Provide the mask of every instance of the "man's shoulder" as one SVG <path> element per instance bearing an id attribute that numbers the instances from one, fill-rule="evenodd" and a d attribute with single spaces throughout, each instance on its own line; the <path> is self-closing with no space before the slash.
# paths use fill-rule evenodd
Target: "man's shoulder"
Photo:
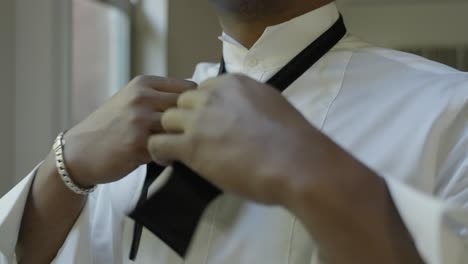
<path id="1" fill-rule="evenodd" d="M 468 88 L 468 73 L 460 71 L 448 66 L 425 58 L 417 55 L 386 48 L 379 47 L 363 42 L 356 38 L 350 38 L 338 47 L 337 52 L 347 52 L 351 55 L 346 69 L 344 83 L 354 83 L 359 82 L 359 85 L 371 89 L 377 89 L 382 92 L 396 93 L 401 92 L 431 93 L 431 91 L 437 93 L 442 91 L 450 93 L 461 93 L 466 95 Z"/>
<path id="2" fill-rule="evenodd" d="M 436 75 L 465 75 L 467 74 L 451 67 L 435 61 L 430 60 L 421 56 L 393 49 L 381 47 L 361 40 L 358 38 L 353 36 L 349 36 L 342 41 L 335 49 L 337 51 L 347 51 L 352 53 L 352 62 L 358 62 L 353 64 L 354 67 L 359 66 L 369 71 L 376 70 L 381 70 L 381 67 L 392 66 L 403 71 L 409 71 L 413 73 Z M 373 63 L 370 66 L 369 63 Z"/>
<path id="3" fill-rule="evenodd" d="M 341 115 L 346 112 L 346 117 L 353 113 L 359 118 L 364 112 L 368 122 L 374 116 L 376 124 L 385 117 L 386 123 L 397 122 L 404 122 L 406 126 L 411 127 L 407 123 L 409 119 L 415 124 L 434 124 L 442 120 L 445 125 L 465 114 L 468 106 L 468 73 L 457 70 L 445 65 L 408 53 L 357 43 L 341 49 L 349 54 L 349 62 L 342 78 L 341 89 L 336 99 L 333 107 L 335 115 Z"/>

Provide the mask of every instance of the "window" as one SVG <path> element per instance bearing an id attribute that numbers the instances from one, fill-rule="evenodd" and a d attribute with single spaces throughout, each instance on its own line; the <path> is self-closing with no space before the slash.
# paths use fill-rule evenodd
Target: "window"
<path id="1" fill-rule="evenodd" d="M 125 85 L 130 77 L 130 22 L 127 1 L 108 1 L 72 0 L 72 15 L 73 13 L 72 28 L 72 65 L 71 114 L 72 123 L 78 122 L 87 116 L 113 94 Z"/>

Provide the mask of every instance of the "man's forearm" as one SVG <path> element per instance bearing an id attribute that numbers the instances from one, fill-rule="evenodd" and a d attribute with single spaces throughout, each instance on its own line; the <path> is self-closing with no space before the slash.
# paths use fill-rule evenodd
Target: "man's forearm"
<path id="1" fill-rule="evenodd" d="M 50 263 L 56 255 L 58 251 L 61 247 L 79 215 L 86 201 L 86 197 L 75 194 L 66 187 L 57 172 L 53 153 L 50 153 L 39 169 L 36 175 L 30 191 L 24 211 L 16 249 L 17 258 L 19 263 Z"/>
<path id="2" fill-rule="evenodd" d="M 326 149 L 328 157 L 321 157 L 319 162 L 308 162 L 303 171 L 304 175 L 302 179 L 313 179 L 310 184 L 298 184 L 292 197 L 297 197 L 289 203 L 290 210 L 298 216 L 314 238 L 319 242 L 322 256 L 329 263 L 357 263 L 361 264 L 388 263 L 423 263 L 410 235 L 401 219 L 388 190 L 384 180 L 333 143 L 328 141 Z"/>

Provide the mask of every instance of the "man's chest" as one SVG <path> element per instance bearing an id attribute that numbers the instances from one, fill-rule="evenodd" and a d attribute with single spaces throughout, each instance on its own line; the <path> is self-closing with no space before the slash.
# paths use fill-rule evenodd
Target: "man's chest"
<path id="1" fill-rule="evenodd" d="M 200 222 L 188 254 L 185 260 L 181 259 L 168 247 L 155 236 L 144 229 L 139 253 L 136 263 L 148 263 L 173 264 L 185 263 L 192 264 L 224 263 L 228 264 L 251 263 L 267 263 L 316 264 L 318 249 L 316 244 L 301 224 L 298 219 L 282 208 L 265 206 L 248 202 L 240 198 L 225 194 L 220 197 L 211 204 L 205 212 Z M 125 221 L 124 228 L 123 258 L 125 259 L 131 236 L 131 232 L 133 225 L 132 221 Z"/>

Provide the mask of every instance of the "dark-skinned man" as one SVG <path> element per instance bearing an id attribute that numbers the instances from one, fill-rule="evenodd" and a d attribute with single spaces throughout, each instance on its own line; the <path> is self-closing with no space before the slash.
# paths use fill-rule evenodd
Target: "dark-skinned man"
<path id="1" fill-rule="evenodd" d="M 0 201 L 0 262 L 45 263 L 127 263 L 132 244 L 134 222 L 127 215 L 138 205 L 147 177 L 147 164 L 153 160 L 162 165 L 182 164 L 224 192 L 204 209 L 188 253 L 183 257 L 158 236 L 144 229 L 135 263 L 290 263 L 294 264 L 343 263 L 434 263 L 455 264 L 468 262 L 466 251 L 468 212 L 465 208 L 468 201 L 468 74 L 411 55 L 372 46 L 340 31 L 340 17 L 334 2 L 325 0 L 211 0 L 223 29 L 223 64 L 200 64 L 195 71 L 193 82 L 148 76 L 137 77 L 87 119 L 58 137 L 53 150 L 37 168 Z M 148 198 L 164 189 L 164 182 L 174 178 L 175 167 L 169 166 L 150 187 Z M 228 73 L 216 78 L 221 66 Z"/>

